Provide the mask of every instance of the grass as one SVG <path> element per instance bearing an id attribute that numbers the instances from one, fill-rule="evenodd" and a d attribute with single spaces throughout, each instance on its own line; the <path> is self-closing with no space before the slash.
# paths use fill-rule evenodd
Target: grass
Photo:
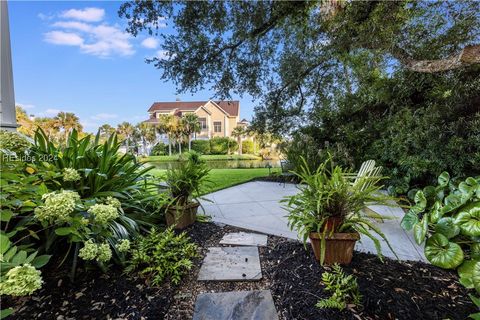
<path id="1" fill-rule="evenodd" d="M 236 154 L 230 155 L 202 155 L 201 158 L 207 161 L 216 160 L 261 160 L 261 157 L 255 155 L 247 154 L 240 155 Z M 151 156 L 144 158 L 140 158 L 140 161 L 145 162 L 162 162 L 177 161 L 179 156 L 180 155 L 174 155 L 170 156 Z"/>
<path id="2" fill-rule="evenodd" d="M 208 184 L 210 185 L 204 187 L 201 193 L 205 194 L 224 189 L 236 185 L 247 182 L 255 178 L 260 177 L 268 176 L 269 172 L 268 168 L 249 168 L 247 169 L 211 169 L 209 176 L 209 180 L 212 182 Z M 158 176 L 162 176 L 166 170 L 157 169 L 153 169 L 150 173 Z M 270 173 L 280 173 L 280 168 L 272 168 Z"/>

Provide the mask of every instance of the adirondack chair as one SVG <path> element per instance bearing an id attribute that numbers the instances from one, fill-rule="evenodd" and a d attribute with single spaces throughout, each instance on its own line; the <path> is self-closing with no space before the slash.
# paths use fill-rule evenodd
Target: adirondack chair
<path id="1" fill-rule="evenodd" d="M 381 176 L 382 168 L 381 166 L 376 166 L 376 162 L 373 160 L 368 160 L 363 162 L 357 174 L 351 177 L 353 181 L 351 182 L 353 186 L 359 185 L 360 189 L 364 190 L 369 187 L 375 182 L 374 179 L 367 179 Z M 363 210 L 367 216 L 381 222 L 387 217 L 381 215 L 366 206 Z"/>

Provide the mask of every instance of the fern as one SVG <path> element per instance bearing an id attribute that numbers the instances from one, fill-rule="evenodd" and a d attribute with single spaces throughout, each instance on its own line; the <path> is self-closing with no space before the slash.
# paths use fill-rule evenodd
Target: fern
<path id="1" fill-rule="evenodd" d="M 325 291 L 333 293 L 329 298 L 319 300 L 315 306 L 319 308 L 335 308 L 341 310 L 345 309 L 348 304 L 361 305 L 361 297 L 356 278 L 352 275 L 347 275 L 338 264 L 334 264 L 332 272 L 324 272 L 322 275 L 322 282 L 325 286 Z"/>

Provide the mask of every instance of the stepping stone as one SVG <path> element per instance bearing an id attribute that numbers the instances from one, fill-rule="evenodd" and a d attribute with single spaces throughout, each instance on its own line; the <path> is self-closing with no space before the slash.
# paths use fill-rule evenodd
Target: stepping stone
<path id="1" fill-rule="evenodd" d="M 200 281 L 259 281 L 262 277 L 259 255 L 257 247 L 211 247 L 209 250 L 200 269 L 198 279 Z"/>
<path id="2" fill-rule="evenodd" d="M 254 233 L 237 232 L 225 234 L 219 244 L 233 245 L 248 246 L 267 246 L 267 235 L 265 235 Z"/>
<path id="3" fill-rule="evenodd" d="M 203 293 L 198 296 L 196 302 L 193 316 L 193 320 L 278 320 L 278 317 L 270 290 L 259 290 L 257 291 L 240 291 L 216 293 Z"/>

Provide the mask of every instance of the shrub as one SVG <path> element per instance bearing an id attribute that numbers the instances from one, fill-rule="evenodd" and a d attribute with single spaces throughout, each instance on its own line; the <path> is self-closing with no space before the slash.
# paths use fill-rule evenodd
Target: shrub
<path id="1" fill-rule="evenodd" d="M 11 152 L 15 152 L 17 156 L 22 156 L 25 152 L 31 145 L 23 136 L 16 132 L 11 132 L 3 130 L 0 130 L 0 149 L 4 149 Z"/>
<path id="2" fill-rule="evenodd" d="M 131 251 L 132 255 L 125 272 L 131 272 L 136 270 L 145 275 L 155 286 L 160 284 L 169 277 L 173 284 L 178 284 L 185 273 L 192 268 L 192 259 L 197 256 L 197 246 L 191 242 L 186 233 L 182 233 L 177 236 L 171 228 L 161 232 L 153 228 L 147 236 L 138 238 L 135 242 Z"/>
<path id="3" fill-rule="evenodd" d="M 227 154 L 228 152 L 228 141 L 229 139 L 225 137 L 214 137 L 209 140 L 210 142 L 210 149 L 211 154 Z"/>
<path id="4" fill-rule="evenodd" d="M 415 241 L 419 244 L 425 243 L 425 256 L 433 265 L 447 269 L 457 269 L 461 283 L 468 288 L 474 288 L 480 293 L 480 239 L 480 177 L 474 178 L 470 177 L 461 182 L 450 178 L 449 173 L 445 172 L 438 177 L 437 186 L 428 186 L 420 190 L 412 190 L 411 194 L 415 193 L 414 198 L 415 203 L 404 217 L 401 224 L 406 230 L 413 230 Z"/>
<path id="5" fill-rule="evenodd" d="M 66 146 L 57 146 L 40 131 L 36 132 L 35 145 L 31 148 L 33 163 L 14 161 L 1 166 L 0 171 L 2 178 L 0 189 L 2 208 L 2 219 L 1 232 L 12 235 L 13 240 L 26 247 L 37 247 L 46 252 L 56 255 L 64 254 L 72 260 L 72 276 L 76 267 L 77 256 L 80 250 L 83 257 L 91 257 L 93 252 L 91 243 L 95 245 L 95 259 L 102 268 L 111 257 L 121 264 L 125 255 L 119 249 L 124 240 L 137 236 L 141 228 L 147 230 L 151 228 L 152 215 L 162 215 L 165 197 L 159 197 L 157 187 L 143 175 L 150 169 L 143 168 L 130 153 L 122 155 L 118 153 L 119 144 L 113 135 L 101 145 L 98 141 L 98 136 L 92 141 L 90 136 L 79 140 L 75 130 L 68 139 Z M 125 249 L 125 243 L 120 249 Z"/>
<path id="6" fill-rule="evenodd" d="M 233 139 L 226 137 L 213 137 L 210 141 L 210 153 L 213 154 L 227 154 L 235 152 L 238 148 L 238 143 Z"/>
<path id="7" fill-rule="evenodd" d="M 154 156 L 158 156 L 167 155 L 168 153 L 168 145 L 167 145 L 162 142 L 158 142 L 152 149 L 150 153 L 150 155 Z"/>
<path id="8" fill-rule="evenodd" d="M 254 152 L 254 150 L 253 141 L 247 140 L 242 142 L 242 154 L 253 154 Z"/>
<path id="9" fill-rule="evenodd" d="M 322 275 L 322 282 L 325 286 L 325 291 L 329 292 L 332 294 L 329 298 L 320 300 L 315 306 L 319 308 L 335 308 L 341 310 L 345 309 L 348 304 L 353 304 L 357 306 L 361 304 L 361 297 L 356 278 L 352 275 L 346 275 L 342 269 L 338 264 L 334 264 L 332 272 L 324 272 Z"/>
<path id="10" fill-rule="evenodd" d="M 192 140 L 191 145 L 191 149 L 201 154 L 207 155 L 210 154 L 210 141 L 208 140 Z"/>

